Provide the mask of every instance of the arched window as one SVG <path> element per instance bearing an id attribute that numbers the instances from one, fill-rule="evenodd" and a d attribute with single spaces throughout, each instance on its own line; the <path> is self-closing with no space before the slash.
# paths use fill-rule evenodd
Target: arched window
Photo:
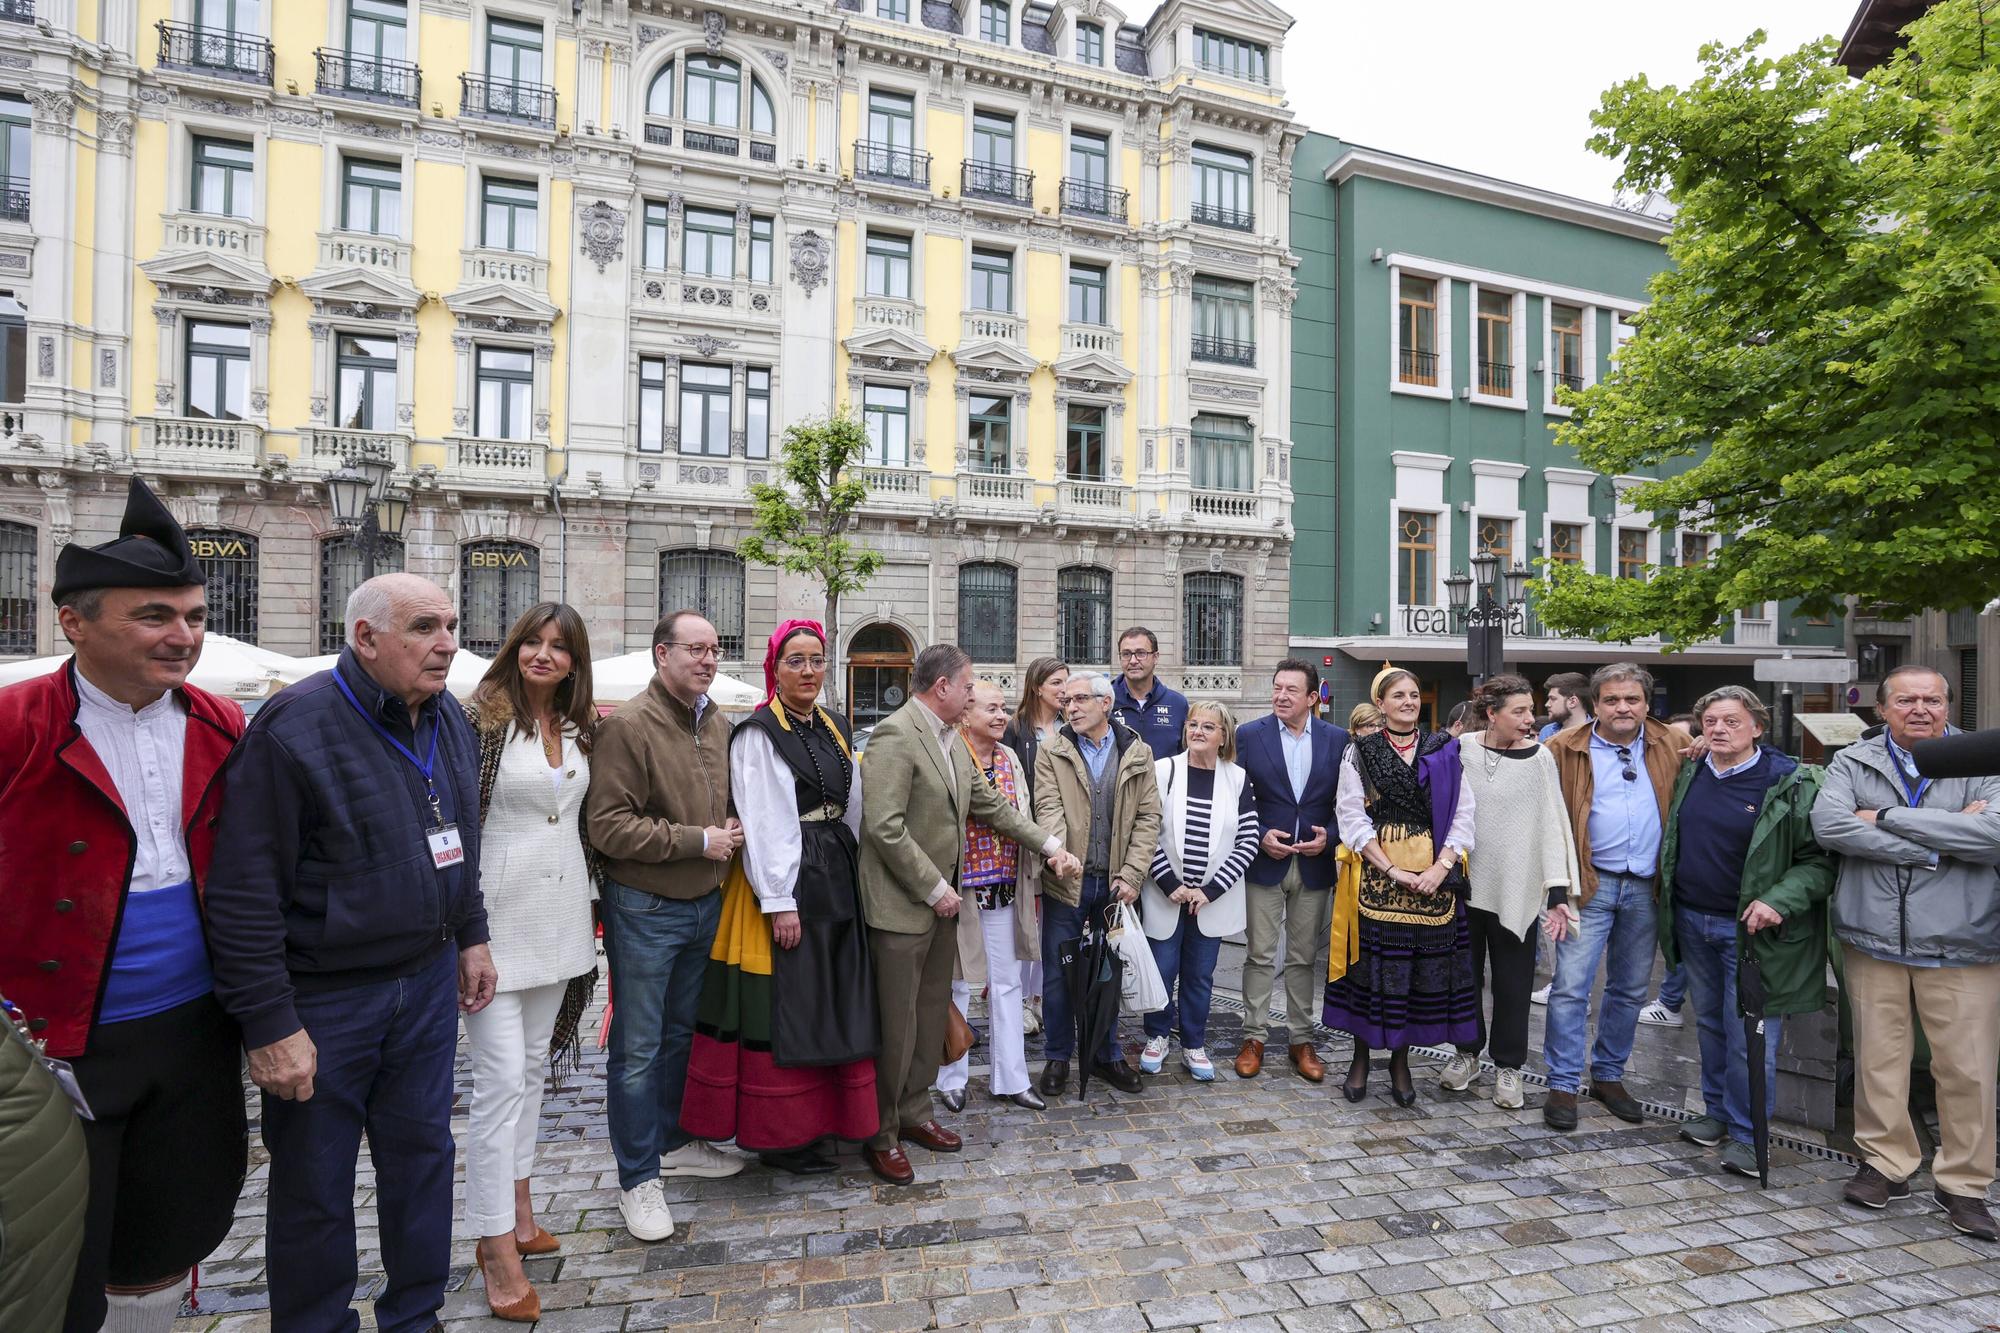
<path id="1" fill-rule="evenodd" d="M 990 561 L 962 564 L 958 571 L 959 644 L 976 663 L 1013 664 L 1017 656 L 1017 571 L 1011 566 Z"/>
<path id="2" fill-rule="evenodd" d="M 195 528 L 187 531 L 188 541 L 206 576 L 207 630 L 253 644 L 257 641 L 259 588 L 258 541 L 254 536 L 222 528 Z"/>
<path id="3" fill-rule="evenodd" d="M 761 82 L 753 77 L 751 84 L 752 93 L 750 130 L 754 134 L 775 135 L 775 108 L 771 97 Z"/>
<path id="4" fill-rule="evenodd" d="M 1076 664 L 1109 664 L 1111 660 L 1112 608 L 1112 577 L 1109 571 L 1094 566 L 1074 566 L 1059 570 L 1057 590 L 1057 653 L 1066 662 Z"/>
<path id="5" fill-rule="evenodd" d="M 675 64 L 670 60 L 657 74 L 649 87 L 646 106 L 646 114 L 653 117 L 670 118 L 674 115 L 673 97 L 675 82 Z"/>
<path id="6" fill-rule="evenodd" d="M 533 547 L 513 541 L 467 542 L 460 547 L 460 627 L 458 639 L 462 649 L 489 657 L 498 652 L 515 620 L 540 599 L 539 552 Z"/>
<path id="7" fill-rule="evenodd" d="M 364 578 L 364 561 L 359 538 L 345 533 L 338 533 L 322 540 L 320 544 L 317 651 L 322 654 L 340 652 L 345 644 L 345 611 L 348 598 Z M 405 567 L 405 551 L 403 539 L 394 537 L 377 537 L 375 574 L 401 572 Z"/>
<path id="8" fill-rule="evenodd" d="M 691 123 L 730 128 L 737 128 L 741 122 L 741 99 L 742 71 L 736 62 L 715 56 L 691 55 L 686 59 L 686 87 L 683 111 L 684 119 Z"/>
<path id="9" fill-rule="evenodd" d="M 39 603 L 37 587 L 37 532 L 32 526 L 0 521 L 0 655 L 33 655 L 37 646 L 36 614 Z"/>
<path id="10" fill-rule="evenodd" d="M 745 651 L 745 568 L 743 560 L 727 552 L 683 550 L 660 553 L 660 615 L 664 616 L 678 610 L 691 609 L 699 612 L 715 626 L 724 660 L 742 661 Z"/>
<path id="11" fill-rule="evenodd" d="M 1238 666 L 1242 665 L 1243 603 L 1242 578 L 1228 573 L 1204 572 L 1187 575 L 1184 582 L 1184 664 L 1188 666 Z"/>

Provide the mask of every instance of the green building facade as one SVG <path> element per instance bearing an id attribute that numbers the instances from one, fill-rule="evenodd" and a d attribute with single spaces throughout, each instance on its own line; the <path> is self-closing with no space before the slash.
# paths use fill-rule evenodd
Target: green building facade
<path id="1" fill-rule="evenodd" d="M 1462 622 L 1451 612 L 1445 579 L 1483 551 L 1533 570 L 1542 557 L 1581 561 L 1597 571 L 1645 578 L 1650 568 L 1705 558 L 1716 539 L 1633 510 L 1622 495 L 1645 476 L 1607 476 L 1587 471 L 1553 433 L 1569 412 L 1553 402 L 1556 384 L 1588 385 L 1607 373 L 1654 274 L 1667 264 L 1663 218 L 1541 191 L 1309 134 L 1293 159 L 1292 246 L 1300 259 L 1294 321 L 1293 423 L 1295 513 L 1291 645 L 1329 680 L 1330 717 L 1340 721 L 1386 662 L 1414 669 L 1432 692 L 1439 716 L 1470 689 Z M 1610 643 L 1554 635 L 1534 615 L 1533 589 L 1507 629 L 1506 663 L 1534 679 L 1631 658 L 1656 675 L 1656 713 L 1678 712 L 1715 684 L 1750 682 L 1757 657 L 1839 654 L 1841 627 L 1804 621 L 1776 603 L 1745 609 L 1721 641 L 1670 654 L 1658 642 Z"/>

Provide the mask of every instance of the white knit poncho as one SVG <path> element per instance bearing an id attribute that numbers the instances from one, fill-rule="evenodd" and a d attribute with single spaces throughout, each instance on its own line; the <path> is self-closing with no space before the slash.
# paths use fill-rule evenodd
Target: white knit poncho
<path id="1" fill-rule="evenodd" d="M 1547 903 L 1550 889 L 1559 885 L 1574 888 L 1579 882 L 1575 843 L 1554 760 L 1544 746 L 1525 758 L 1488 750 L 1469 736 L 1458 743 L 1467 786 L 1476 792 L 1474 852 L 1469 862 L 1470 906 L 1493 913 L 1510 933 L 1525 940 Z"/>

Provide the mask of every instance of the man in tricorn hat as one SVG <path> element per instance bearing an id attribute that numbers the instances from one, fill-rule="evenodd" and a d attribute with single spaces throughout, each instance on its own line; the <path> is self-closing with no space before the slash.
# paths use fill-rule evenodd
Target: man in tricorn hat
<path id="1" fill-rule="evenodd" d="M 218 1245 L 229 1229 L 247 1161 L 239 1031 L 215 1000 L 198 898 L 212 852 L 221 767 L 245 727 L 240 707 L 185 683 L 201 651 L 205 619 L 204 575 L 182 530 L 149 489 L 134 478 L 118 539 L 93 548 L 70 544 L 58 557 L 52 596 L 75 657 L 54 673 L 0 689 L 0 985 L 50 1055 L 70 1063 L 84 1108 L 89 1180 L 84 1242 L 66 1309 L 65 1333 L 131 1333 L 170 1329 L 191 1268 Z"/>

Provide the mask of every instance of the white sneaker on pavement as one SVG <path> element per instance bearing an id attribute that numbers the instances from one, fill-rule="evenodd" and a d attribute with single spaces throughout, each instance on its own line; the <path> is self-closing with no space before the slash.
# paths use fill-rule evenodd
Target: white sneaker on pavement
<path id="1" fill-rule="evenodd" d="M 644 1182 L 634 1189 L 620 1191 L 619 1209 L 626 1228 L 637 1239 L 649 1242 L 667 1239 L 674 1233 L 674 1223 L 664 1196 L 660 1180 L 656 1178 Z"/>
<path id="2" fill-rule="evenodd" d="M 1524 1104 L 1523 1083 L 1521 1070 L 1504 1068 L 1497 1070 L 1493 1102 L 1500 1109 L 1521 1109 Z"/>
<path id="3" fill-rule="evenodd" d="M 1478 1071 L 1479 1062 L 1476 1056 L 1460 1053 L 1453 1056 L 1444 1067 L 1439 1077 L 1440 1086 L 1449 1091 L 1463 1091 L 1470 1086 Z"/>
<path id="4" fill-rule="evenodd" d="M 1142 1073 L 1155 1074 L 1161 1072 L 1169 1049 L 1169 1038 L 1162 1036 L 1148 1040 L 1142 1050 L 1138 1067 Z"/>
<path id="5" fill-rule="evenodd" d="M 1638 1016 L 1638 1022 L 1643 1024 L 1676 1028 L 1684 1027 L 1684 1020 L 1681 1014 L 1667 1008 L 1656 999 L 1642 1008 Z"/>
<path id="6" fill-rule="evenodd" d="M 1208 1082 L 1215 1080 L 1215 1069 L 1204 1047 L 1183 1051 L 1184 1064 L 1191 1076 L 1198 1081 Z"/>
<path id="7" fill-rule="evenodd" d="M 661 1175 L 668 1177 L 693 1177 L 717 1179 L 731 1177 L 741 1172 L 747 1159 L 739 1155 L 724 1152 L 701 1140 L 693 1140 L 679 1148 L 661 1156 Z"/>
<path id="8" fill-rule="evenodd" d="M 1531 1003 L 1538 1005 L 1547 1005 L 1552 989 L 1552 983 L 1543 986 L 1531 992 Z"/>

